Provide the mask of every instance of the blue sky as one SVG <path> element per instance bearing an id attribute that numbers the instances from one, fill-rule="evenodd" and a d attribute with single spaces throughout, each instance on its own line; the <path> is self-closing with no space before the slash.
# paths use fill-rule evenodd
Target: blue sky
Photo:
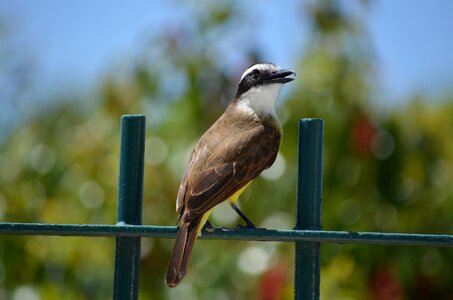
<path id="1" fill-rule="evenodd" d="M 453 1 L 443 0 L 431 1 L 427 0 L 405 1 L 398 1 L 386 0 L 377 2 L 371 15 L 370 22 L 371 35 L 378 58 L 380 72 L 386 88 L 391 94 L 402 95 L 414 89 L 427 90 L 434 93 L 439 90 L 449 88 L 453 83 Z"/>
<path id="2" fill-rule="evenodd" d="M 39 84 L 44 90 L 51 89 L 61 81 L 74 82 L 84 85 L 89 85 L 99 79 L 112 63 L 123 57 L 133 57 L 141 38 L 146 31 L 163 30 L 163 25 L 168 24 L 169 20 L 186 20 L 190 13 L 187 9 L 188 5 L 175 10 L 174 1 L 103 1 L 9 0 L 0 0 L 0 16 L 4 16 L 13 21 L 14 31 L 23 46 L 29 48 L 36 58 Z M 378 59 L 378 70 L 384 95 L 388 95 L 389 99 L 398 99 L 415 89 L 433 91 L 453 85 L 453 1 L 443 0 L 431 1 L 427 0 L 403 1 L 382 0 L 371 4 L 371 10 L 365 15 L 368 22 L 371 41 Z M 307 25 L 300 18 L 300 7 L 309 1 L 253 1 L 243 2 L 243 12 L 251 23 L 257 22 L 259 29 L 247 33 L 253 38 L 251 42 L 263 49 L 268 61 L 272 61 L 289 68 L 297 60 L 297 56 L 307 39 Z"/>

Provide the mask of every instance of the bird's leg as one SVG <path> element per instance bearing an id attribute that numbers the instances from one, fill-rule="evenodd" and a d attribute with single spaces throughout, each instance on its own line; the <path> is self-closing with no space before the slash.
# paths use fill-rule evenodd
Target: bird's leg
<path id="1" fill-rule="evenodd" d="M 256 229 L 256 227 L 254 223 L 234 204 L 236 203 L 230 202 L 230 205 L 236 212 L 247 224 L 246 228 L 255 229 Z M 238 226 L 241 227 L 243 226 Z"/>

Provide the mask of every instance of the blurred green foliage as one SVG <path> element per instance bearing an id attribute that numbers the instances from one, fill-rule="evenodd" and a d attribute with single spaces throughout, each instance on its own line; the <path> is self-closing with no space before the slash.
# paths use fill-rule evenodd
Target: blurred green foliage
<path id="1" fill-rule="evenodd" d="M 124 72 L 107 76 L 97 91 L 83 99 L 66 99 L 42 110 L 11 133 L 0 147 L 0 220 L 18 222 L 79 223 L 115 223 L 119 140 L 119 119 L 122 114 L 144 113 L 148 116 L 143 224 L 174 225 L 177 216 L 174 210 L 177 190 L 191 148 L 199 137 L 222 112 L 227 102 L 234 94 L 240 69 L 231 74 L 220 62 L 214 47 L 205 47 L 231 32 L 243 17 L 235 4 L 228 2 L 221 5 L 196 5 L 191 28 L 171 28 L 146 42 L 135 62 Z M 295 66 L 284 66 L 298 70 L 298 77 L 278 110 L 284 129 L 284 140 L 275 166 L 254 182 L 242 196 L 240 206 L 261 226 L 272 228 L 291 228 L 294 224 L 297 139 L 297 120 L 303 117 L 317 117 L 325 120 L 323 223 L 325 229 L 334 230 L 452 233 L 453 189 L 448 183 L 453 171 L 453 141 L 445 135 L 453 129 L 451 98 L 433 105 L 422 96 L 415 97 L 408 104 L 386 111 L 379 108 L 373 52 L 367 39 L 365 21 L 344 9 L 336 1 L 323 1 L 304 6 L 300 16 L 310 21 L 310 37 L 305 50 Z M 293 244 L 225 241 L 198 241 L 194 249 L 189 274 L 177 289 L 165 288 L 163 277 L 173 240 L 143 239 L 140 299 L 292 299 Z M 0 240 L 0 299 L 108 299 L 112 294 L 114 238 L 18 237 L 4 236 Z M 321 299 L 453 299 L 452 277 L 453 252 L 448 249 L 354 245 L 337 245 L 323 244 Z M 229 206 L 220 206 L 212 216 L 211 221 L 218 226 L 235 226 L 239 220 Z M 248 64 L 267 59 L 254 49 L 241 44 L 236 50 Z"/>

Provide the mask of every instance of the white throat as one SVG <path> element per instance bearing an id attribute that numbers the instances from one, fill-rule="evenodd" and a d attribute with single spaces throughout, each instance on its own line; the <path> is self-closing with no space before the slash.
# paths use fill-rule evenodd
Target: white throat
<path id="1" fill-rule="evenodd" d="M 260 86 L 250 88 L 248 91 L 241 95 L 238 101 L 238 108 L 242 111 L 251 114 L 255 113 L 260 115 L 264 114 L 268 114 L 276 116 L 275 109 L 275 103 L 277 99 L 282 84 L 278 83 L 273 83 L 275 84 L 271 84 Z"/>

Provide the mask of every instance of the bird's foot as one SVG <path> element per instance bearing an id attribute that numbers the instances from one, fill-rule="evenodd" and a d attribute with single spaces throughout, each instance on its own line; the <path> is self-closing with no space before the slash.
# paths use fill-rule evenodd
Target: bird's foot
<path id="1" fill-rule="evenodd" d="M 206 222 L 203 227 L 203 231 L 204 230 L 208 232 L 212 232 L 214 231 L 216 227 L 212 225 L 212 224 L 209 220 L 207 221 Z"/>
<path id="2" fill-rule="evenodd" d="M 250 221 L 246 223 L 248 224 L 246 225 L 238 224 L 237 227 L 239 229 L 258 229 L 254 223 Z"/>

